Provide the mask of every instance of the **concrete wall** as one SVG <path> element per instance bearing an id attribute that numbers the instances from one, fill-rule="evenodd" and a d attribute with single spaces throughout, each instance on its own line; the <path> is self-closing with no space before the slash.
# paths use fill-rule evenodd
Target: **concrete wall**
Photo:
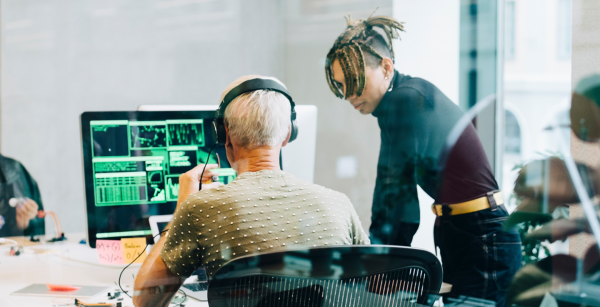
<path id="1" fill-rule="evenodd" d="M 600 73 L 600 60 L 598 60 L 600 55 L 600 19 L 597 17 L 600 16 L 600 2 L 593 0 L 573 0 L 573 24 L 572 47 L 572 84 L 574 88 L 580 79 L 588 75 Z"/>
<path id="2" fill-rule="evenodd" d="M 83 111 L 134 110 L 141 104 L 216 104 L 223 89 L 237 77 L 247 74 L 264 74 L 283 78 L 283 59 L 284 53 L 281 0 L 233 0 L 221 1 L 173 0 L 163 1 L 135 0 L 101 1 L 58 0 L 54 1 L 6 0 L 1 2 L 1 35 L 2 53 L 1 86 L 2 90 L 1 139 L 2 154 L 20 160 L 38 181 L 46 210 L 57 211 L 66 232 L 84 232 L 85 224 L 79 117 Z"/>

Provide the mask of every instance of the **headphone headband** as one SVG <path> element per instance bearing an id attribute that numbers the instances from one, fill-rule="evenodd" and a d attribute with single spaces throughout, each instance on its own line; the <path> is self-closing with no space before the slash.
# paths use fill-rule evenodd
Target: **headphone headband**
<path id="1" fill-rule="evenodd" d="M 215 119 L 213 122 L 213 135 L 217 144 L 225 145 L 226 137 L 224 121 L 224 116 L 227 106 L 236 98 L 245 93 L 260 90 L 275 91 L 285 96 L 289 101 L 291 105 L 291 132 L 289 142 L 291 142 L 297 138 L 298 132 L 298 127 L 296 120 L 295 104 L 286 88 L 276 81 L 269 79 L 256 78 L 243 82 L 228 92 L 221 103 L 215 115 Z"/>
<path id="2" fill-rule="evenodd" d="M 263 90 L 274 91 L 280 93 L 286 97 L 289 101 L 291 105 L 291 119 L 292 121 L 296 119 L 295 104 L 289 93 L 286 88 L 279 83 L 273 80 L 267 79 L 256 78 L 249 80 L 243 82 L 228 92 L 221 103 L 217 112 L 217 118 L 223 118 L 226 109 L 229 104 L 236 98 L 242 94 L 258 90 Z"/>

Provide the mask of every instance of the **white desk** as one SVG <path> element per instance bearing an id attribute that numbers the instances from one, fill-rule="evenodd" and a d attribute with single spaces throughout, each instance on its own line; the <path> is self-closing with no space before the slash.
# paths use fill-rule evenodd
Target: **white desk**
<path id="1" fill-rule="evenodd" d="M 98 262 L 96 251 L 87 246 L 77 243 L 86 236 L 80 233 L 67 235 L 68 241 L 64 242 L 51 243 L 24 247 L 25 252 L 19 256 L 8 256 L 11 247 L 7 244 L 0 245 L 0 307 L 32 307 L 51 306 L 55 304 L 64 304 L 69 300 L 64 298 L 40 297 L 14 296 L 9 294 L 31 284 L 38 283 L 43 284 L 50 283 L 55 284 L 101 286 L 109 286 L 111 292 L 119 288 L 115 285 L 123 266 L 117 266 L 103 265 Z M 123 274 L 120 284 L 127 290 L 125 286 L 133 287 L 133 274 L 137 275 L 140 265 L 129 267 Z M 188 298 L 185 306 L 208 306 L 207 303 Z M 103 301 L 98 299 L 107 297 L 105 292 L 90 300 L 85 299 L 82 301 Z M 123 295 L 123 306 L 133 306 L 130 299 Z"/>
<path id="2" fill-rule="evenodd" d="M 44 283 L 74 285 L 103 286 L 109 287 L 111 292 L 118 288 L 115 283 L 118 279 L 120 272 L 124 266 L 117 266 L 105 265 L 98 263 L 96 250 L 78 243 L 85 235 L 80 233 L 68 235 L 69 241 L 29 246 L 24 247 L 25 252 L 19 256 L 7 256 L 10 249 L 8 244 L 0 245 L 0 307 L 31 307 L 52 306 L 56 304 L 62 305 L 70 300 L 62 298 L 14 296 L 9 294 L 34 283 L 46 284 Z M 133 285 L 133 274 L 137 275 L 140 265 L 138 264 L 129 267 L 123 274 L 121 284 L 125 290 L 130 290 Z M 189 298 L 185 306 L 208 306 L 208 302 L 202 302 Z M 93 299 L 84 301 L 98 302 L 107 297 L 105 291 Z M 131 300 L 122 294 L 123 299 L 123 307 L 133 307 Z M 449 292 L 451 286 L 443 283 L 441 293 Z"/>

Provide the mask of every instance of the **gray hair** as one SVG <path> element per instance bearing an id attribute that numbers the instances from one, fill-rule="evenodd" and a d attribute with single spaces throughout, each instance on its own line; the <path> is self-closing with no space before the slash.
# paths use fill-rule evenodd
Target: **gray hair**
<path id="1" fill-rule="evenodd" d="M 259 90 L 243 94 L 235 98 L 227 107 L 224 114 L 224 122 L 229 130 L 229 135 L 234 142 L 239 145 L 246 148 L 252 148 L 260 146 L 270 146 L 281 145 L 287 137 L 291 124 L 291 107 L 290 103 L 285 96 L 278 92 L 263 90 Z M 248 75 L 240 78 L 231 83 L 223 93 L 220 100 L 221 102 L 229 91 L 245 81 L 258 78 L 274 80 L 285 87 L 283 83 L 275 78 L 271 77 L 264 77 L 257 75 Z"/>

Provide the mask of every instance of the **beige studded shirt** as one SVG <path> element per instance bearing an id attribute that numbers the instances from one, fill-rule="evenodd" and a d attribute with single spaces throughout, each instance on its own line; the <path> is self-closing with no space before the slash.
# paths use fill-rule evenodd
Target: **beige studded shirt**
<path id="1" fill-rule="evenodd" d="M 198 267 L 205 267 L 209 278 L 221 266 L 234 258 L 255 253 L 278 251 L 286 249 L 302 249 L 315 246 L 334 245 L 369 244 L 370 242 L 349 199 L 343 194 L 299 179 L 282 171 L 276 170 L 264 170 L 257 172 L 246 172 L 227 185 L 193 194 L 180 204 L 174 215 L 171 229 L 167 232 L 166 241 L 161 252 L 161 257 L 173 273 L 187 278 Z"/>

